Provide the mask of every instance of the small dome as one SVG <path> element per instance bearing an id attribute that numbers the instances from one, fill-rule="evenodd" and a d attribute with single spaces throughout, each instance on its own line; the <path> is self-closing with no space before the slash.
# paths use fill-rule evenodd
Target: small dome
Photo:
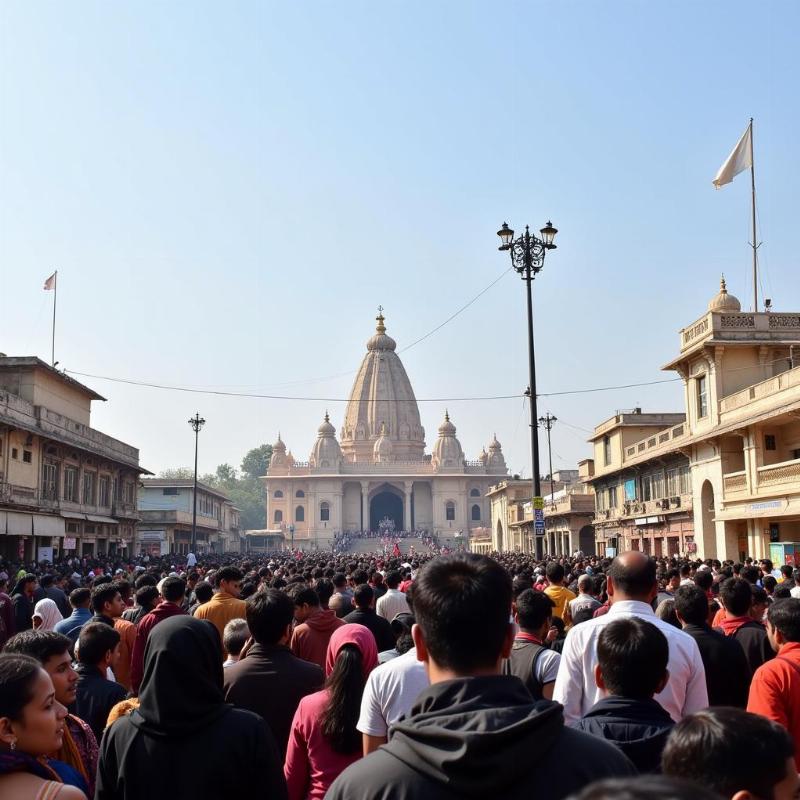
<path id="1" fill-rule="evenodd" d="M 290 449 L 287 455 L 287 460 L 288 464 L 293 466 L 295 463 L 295 459 Z"/>
<path id="2" fill-rule="evenodd" d="M 487 453 L 485 448 L 482 448 L 482 449 L 478 457 L 478 459 L 481 463 L 485 465 L 488 461 L 488 453 Z"/>
<path id="3" fill-rule="evenodd" d="M 335 437 L 335 428 L 330 422 L 328 413 L 326 412 L 323 423 L 318 427 L 318 437 L 314 445 L 309 461 L 311 466 L 317 468 L 337 468 L 342 459 L 342 452 L 338 442 Z"/>
<path id="4" fill-rule="evenodd" d="M 445 417 L 444 422 L 440 425 L 438 429 L 440 436 L 455 436 L 456 432 L 456 428 L 450 420 L 448 411 L 445 411 Z"/>
<path id="5" fill-rule="evenodd" d="M 393 446 L 388 434 L 385 423 L 382 423 L 379 437 L 376 440 L 373 449 L 374 461 L 383 462 L 391 460 L 393 452 Z"/>
<path id="6" fill-rule="evenodd" d="M 396 341 L 391 337 L 386 334 L 386 328 L 384 324 L 385 318 L 380 310 L 379 314 L 376 318 L 377 323 L 376 332 L 367 342 L 367 347 L 368 351 L 384 350 L 393 351 L 396 349 Z"/>
<path id="7" fill-rule="evenodd" d="M 708 303 L 708 312 L 741 312 L 741 302 L 735 297 L 727 292 L 726 283 L 723 275 L 720 282 L 720 292 Z"/>
<path id="8" fill-rule="evenodd" d="M 507 467 L 501 445 L 497 439 L 496 434 L 494 434 L 492 440 L 489 445 L 489 451 L 486 463 L 487 467 L 488 467 L 495 471 L 500 471 L 504 473 L 507 471 Z"/>
<path id="9" fill-rule="evenodd" d="M 336 431 L 334 426 L 330 422 L 329 415 L 326 410 L 323 423 L 319 426 L 318 431 L 318 436 L 335 436 Z"/>
<path id="10" fill-rule="evenodd" d="M 434 466 L 455 469 L 464 468 L 464 456 L 462 448 L 456 436 L 456 427 L 450 420 L 448 412 L 446 412 L 444 421 L 439 428 L 439 437 L 432 448 L 432 462 Z"/>
<path id="11" fill-rule="evenodd" d="M 277 440 L 272 447 L 273 454 L 277 453 L 286 454 L 286 447 L 284 442 L 282 440 L 279 432 Z"/>
<path id="12" fill-rule="evenodd" d="M 501 445 L 497 439 L 496 434 L 493 434 L 493 438 L 489 445 L 489 449 L 490 453 L 494 450 L 495 451 L 501 451 L 502 449 Z"/>

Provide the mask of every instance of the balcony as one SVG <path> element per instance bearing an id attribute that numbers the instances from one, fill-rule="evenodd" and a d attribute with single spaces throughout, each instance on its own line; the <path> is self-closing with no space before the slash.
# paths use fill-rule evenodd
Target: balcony
<path id="1" fill-rule="evenodd" d="M 800 480 L 800 459 L 795 459 L 770 465 L 759 467 L 757 471 L 758 479 L 758 488 L 767 487 L 771 490 L 784 484 L 790 484 L 795 490 Z"/>
<path id="2" fill-rule="evenodd" d="M 642 500 L 626 501 L 620 506 L 611 509 L 597 510 L 595 514 L 595 522 L 645 517 L 670 515 L 680 513 L 691 513 L 693 507 L 692 494 L 681 494 L 656 500 Z"/>
<path id="3" fill-rule="evenodd" d="M 767 341 L 789 337 L 795 337 L 800 329 L 800 315 L 775 313 L 719 312 L 708 312 L 694 323 L 681 330 L 680 334 L 682 354 L 698 347 L 706 340 L 712 338 L 716 341 L 759 340 Z"/>
<path id="4" fill-rule="evenodd" d="M 688 438 L 688 426 L 683 423 L 655 433 L 626 447 L 624 451 L 623 462 L 627 464 L 631 461 L 650 458 L 656 453 L 675 449 L 683 439 Z"/>
<path id="5" fill-rule="evenodd" d="M 739 472 L 730 473 L 723 475 L 723 493 L 725 497 L 736 495 L 747 495 L 747 489 L 746 471 L 737 471 Z"/>
<path id="6" fill-rule="evenodd" d="M 719 402 L 720 424 L 725 424 L 733 421 L 738 418 L 751 416 L 759 411 L 757 405 L 763 398 L 769 398 L 769 403 L 764 404 L 764 410 L 771 410 L 793 401 L 800 399 L 800 392 L 796 391 L 800 384 L 800 367 L 796 367 L 726 397 Z"/>

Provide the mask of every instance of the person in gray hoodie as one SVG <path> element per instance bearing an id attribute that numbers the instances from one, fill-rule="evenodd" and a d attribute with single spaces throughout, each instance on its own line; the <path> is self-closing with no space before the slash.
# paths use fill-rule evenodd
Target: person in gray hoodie
<path id="1" fill-rule="evenodd" d="M 421 570 L 415 583 L 414 604 L 417 623 L 412 630 L 418 659 L 424 663 L 432 684 L 419 695 L 409 715 L 390 728 L 388 743 L 346 769 L 329 789 L 326 800 L 439 800 L 498 797 L 508 800 L 561 800 L 598 778 L 635 775 L 635 768 L 619 749 L 603 740 L 565 726 L 560 704 L 547 700 L 534 701 L 518 676 L 501 674 L 502 659 L 509 656 L 515 633 L 509 619 L 511 604 L 511 580 L 506 571 L 493 559 L 468 552 L 430 560 Z"/>

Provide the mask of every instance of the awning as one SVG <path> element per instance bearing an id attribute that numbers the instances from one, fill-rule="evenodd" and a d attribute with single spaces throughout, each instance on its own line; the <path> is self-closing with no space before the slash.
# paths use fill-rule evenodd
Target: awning
<path id="1" fill-rule="evenodd" d="M 8 511 L 6 514 L 6 519 L 3 532 L 8 535 L 17 536 L 28 536 L 32 535 L 32 521 L 33 515 L 29 513 L 25 513 Z"/>
<path id="2" fill-rule="evenodd" d="M 87 514 L 85 518 L 89 521 L 97 523 L 115 525 L 119 524 L 118 520 L 111 517 L 95 515 Z"/>
<path id="3" fill-rule="evenodd" d="M 68 519 L 81 520 L 86 520 L 86 514 L 66 511 L 61 511 L 60 513 L 61 517 Z"/>
<path id="4" fill-rule="evenodd" d="M 33 514 L 33 534 L 37 536 L 63 536 L 65 532 L 65 524 L 63 520 L 60 516 L 52 516 Z"/>

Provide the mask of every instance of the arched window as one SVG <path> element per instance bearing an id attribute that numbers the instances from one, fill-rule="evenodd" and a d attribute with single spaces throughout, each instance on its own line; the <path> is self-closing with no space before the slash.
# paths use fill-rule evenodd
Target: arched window
<path id="1" fill-rule="evenodd" d="M 281 510 L 275 510 L 274 513 L 274 522 L 277 523 L 281 523 L 283 520 L 283 514 Z"/>
<path id="2" fill-rule="evenodd" d="M 472 488 L 470 492 L 470 496 L 473 497 L 479 497 L 480 495 L 480 490 L 476 488 Z"/>
<path id="3" fill-rule="evenodd" d="M 330 507 L 328 502 L 322 502 L 320 505 L 320 521 L 330 521 Z"/>
<path id="4" fill-rule="evenodd" d="M 472 521 L 481 521 L 481 507 L 477 504 L 473 504 L 471 511 L 471 517 Z"/>
<path id="5" fill-rule="evenodd" d="M 276 490 L 273 495 L 274 498 L 279 499 L 284 497 L 282 490 Z"/>
<path id="6" fill-rule="evenodd" d="M 295 494 L 296 499 L 297 498 L 303 498 L 305 497 L 305 493 L 302 489 L 298 489 Z"/>
<path id="7" fill-rule="evenodd" d="M 455 520 L 455 503 L 452 501 L 447 501 L 445 505 L 446 516 L 446 520 L 451 521 Z"/>
<path id="8" fill-rule="evenodd" d="M 304 506 L 297 506 L 295 510 L 295 522 L 304 522 Z"/>

